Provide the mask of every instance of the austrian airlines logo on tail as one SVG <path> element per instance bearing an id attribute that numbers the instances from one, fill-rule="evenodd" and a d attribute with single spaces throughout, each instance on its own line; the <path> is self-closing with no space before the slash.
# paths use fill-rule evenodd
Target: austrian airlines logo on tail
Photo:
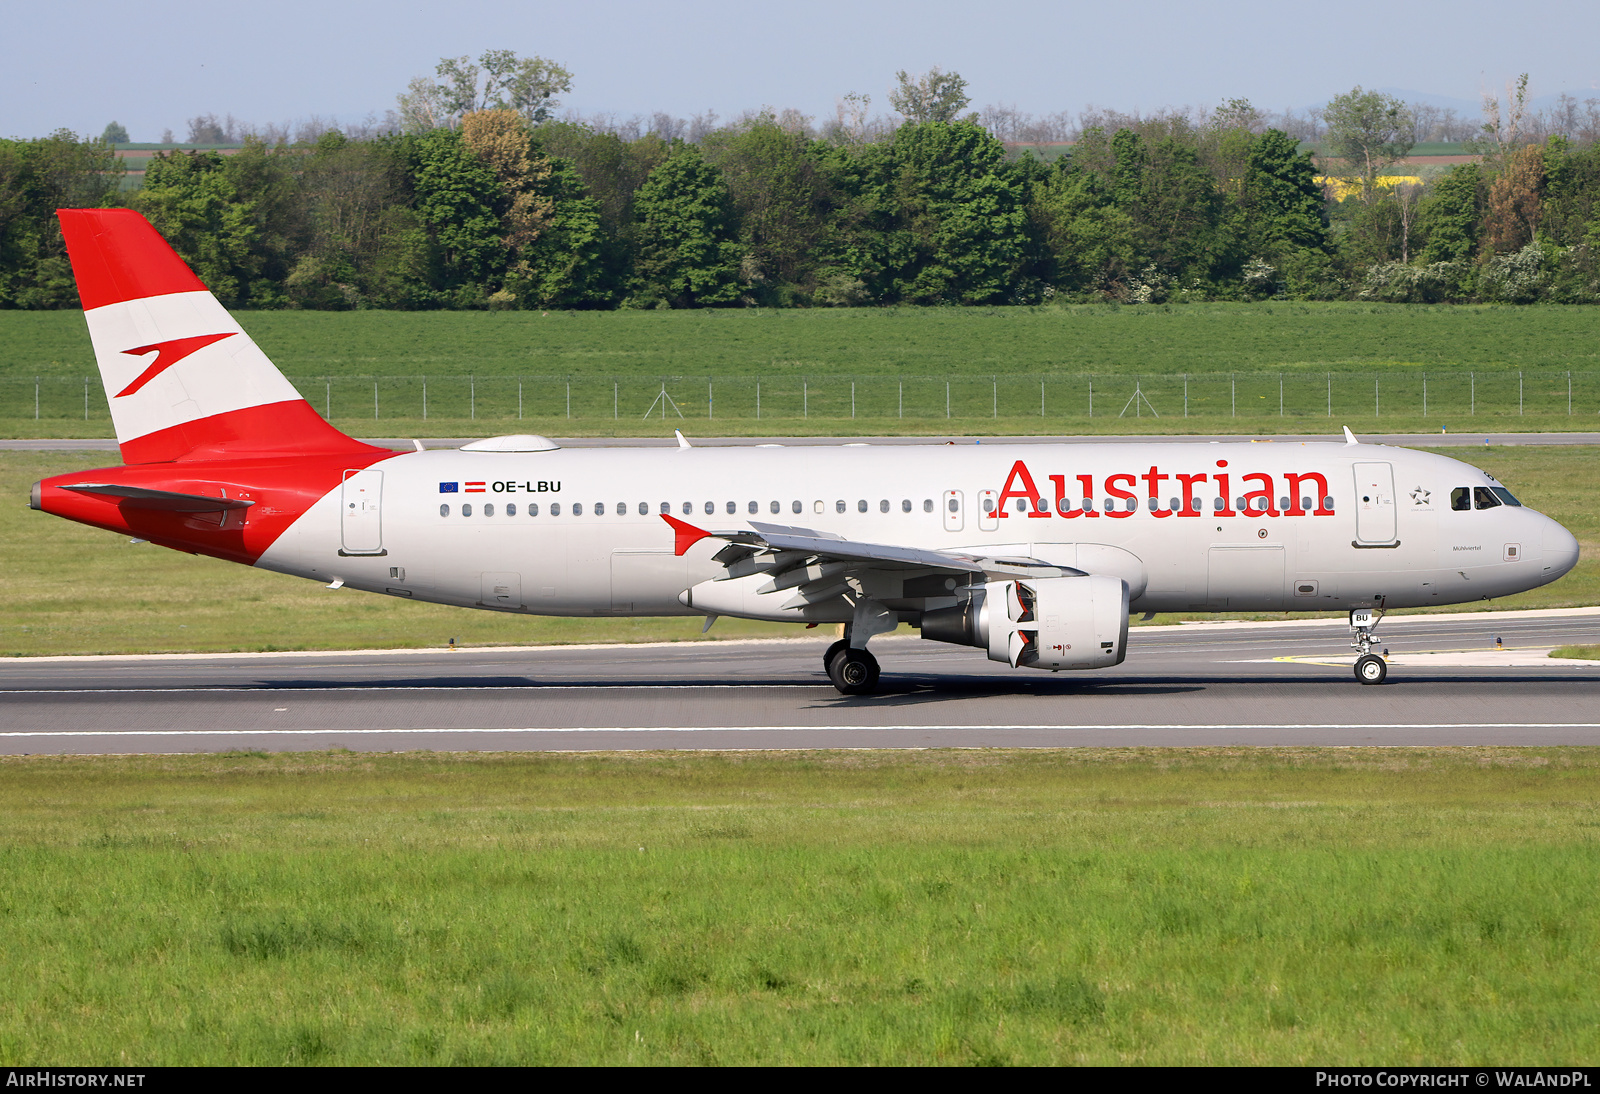
<path id="1" fill-rule="evenodd" d="M 157 357 L 133 382 L 117 394 L 116 399 L 129 396 L 137 392 L 158 375 L 200 349 L 231 336 L 236 332 L 178 338 L 122 351 L 125 355 L 142 356 L 156 351 Z"/>

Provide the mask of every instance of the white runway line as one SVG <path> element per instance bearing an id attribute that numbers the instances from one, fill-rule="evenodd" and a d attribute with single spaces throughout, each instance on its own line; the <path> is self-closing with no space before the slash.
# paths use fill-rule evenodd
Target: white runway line
<path id="1" fill-rule="evenodd" d="M 1187 730 L 1191 731 L 1248 730 L 1432 730 L 1455 729 L 1600 729 L 1600 723 L 1534 721 L 1530 722 L 1386 723 L 1330 723 L 1308 724 L 1272 723 L 1158 724 L 1098 724 L 1064 725 L 1021 724 L 1005 725 L 916 725 L 649 726 L 373 729 L 325 729 L 38 731 L 0 731 L 0 739 L 21 738 L 247 736 L 351 736 L 438 734 L 527 734 L 753 732 L 974 731 L 1084 731 Z"/>

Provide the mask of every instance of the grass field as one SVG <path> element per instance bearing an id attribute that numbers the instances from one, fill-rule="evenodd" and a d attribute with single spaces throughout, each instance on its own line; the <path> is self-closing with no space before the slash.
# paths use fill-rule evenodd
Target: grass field
<path id="1" fill-rule="evenodd" d="M 1245 431 L 1336 432 L 1340 424 L 1387 430 L 1580 428 L 1594 423 L 1600 403 L 1600 312 L 1585 308 L 1437 307 L 1342 304 L 1178 305 L 1174 306 L 605 312 L 246 313 L 244 324 L 308 398 L 345 429 L 369 435 L 453 436 L 536 428 L 559 435 L 655 435 L 679 425 L 700 432 L 800 434 L 970 432 Z M 15 436 L 107 436 L 106 406 L 94 372 L 83 319 L 76 313 L 0 312 L 0 433 Z M 664 384 L 682 416 L 644 417 Z M 1183 418 L 1185 376 L 1190 377 L 1189 418 Z M 1425 415 L 1421 373 L 1431 376 Z M 1150 403 L 1130 402 L 1136 382 Z"/>
<path id="2" fill-rule="evenodd" d="M 99 653 L 426 647 L 445 645 L 452 637 L 464 644 L 503 644 L 699 640 L 701 618 L 573 620 L 518 616 L 420 603 L 349 590 L 330 591 L 313 582 L 130 542 L 125 538 L 26 509 L 29 485 L 45 476 L 106 465 L 110 453 L 0 453 L 0 595 L 7 607 L 0 615 L 0 656 Z M 1594 506 L 1591 470 L 1600 451 L 1588 447 L 1515 447 L 1439 451 L 1487 469 L 1533 507 L 1559 520 L 1580 539 L 1579 567 L 1555 584 L 1497 602 L 1461 605 L 1457 610 L 1580 606 L 1600 603 L 1600 511 Z M 795 626 L 725 619 L 718 622 L 707 638 L 805 634 Z M 1162 615 L 1156 625 L 1212 616 Z"/>
<path id="3" fill-rule="evenodd" d="M 998 751 L 576 755 L 255 755 L 0 759 L 5 888 L 0 896 L 1 1064 L 720 1063 L 1576 1064 L 1600 1052 L 1600 1008 L 1592 961 L 1600 942 L 1600 755 L 1580 749 Z"/>

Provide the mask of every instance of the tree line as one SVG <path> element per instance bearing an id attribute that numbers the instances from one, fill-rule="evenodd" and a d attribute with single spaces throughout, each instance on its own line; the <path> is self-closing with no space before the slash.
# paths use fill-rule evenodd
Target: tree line
<path id="1" fill-rule="evenodd" d="M 1358 88 L 1328 104 L 1322 159 L 1240 100 L 1196 118 L 1175 113 L 1086 128 L 1058 159 L 1014 153 L 967 108 L 964 82 L 955 73 L 899 74 L 895 127 L 840 126 L 820 136 L 794 118 L 764 111 L 688 138 L 645 132 L 634 137 L 551 114 L 570 77 L 561 67 L 504 53 L 440 64 L 441 82 L 415 81 L 401 102 L 409 121 L 398 131 L 360 138 L 330 129 L 308 143 L 249 139 L 234 155 L 182 150 L 154 156 L 139 188 L 125 192 L 111 147 L 64 132 L 31 141 L 0 141 L 0 307 L 75 307 L 76 295 L 52 213 L 55 207 L 129 205 L 145 214 L 229 307 L 343 309 L 956 305 L 1290 299 L 1309 300 L 1592 302 L 1600 298 L 1600 150 L 1563 134 L 1531 139 L 1525 80 L 1482 126 L 1473 146 L 1482 156 L 1419 183 L 1390 174 L 1413 147 L 1417 122 L 1404 103 Z M 1350 181 L 1341 201 L 1323 180 L 1335 173 Z"/>

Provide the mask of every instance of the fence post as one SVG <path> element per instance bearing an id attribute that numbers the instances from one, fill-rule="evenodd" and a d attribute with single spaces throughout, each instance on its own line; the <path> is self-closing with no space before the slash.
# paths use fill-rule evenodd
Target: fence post
<path id="1" fill-rule="evenodd" d="M 475 375 L 469 375 L 469 412 L 471 419 L 475 420 Z"/>
<path id="2" fill-rule="evenodd" d="M 89 419 L 89 387 L 87 376 L 84 381 L 84 417 L 86 421 Z M 1569 416 L 1570 414 L 1570 371 L 1569 373 Z"/>
<path id="3" fill-rule="evenodd" d="M 1092 375 L 1088 379 L 1088 415 L 1092 420 L 1093 414 L 1093 394 Z"/>
<path id="4" fill-rule="evenodd" d="M 1469 376 L 1470 391 L 1469 416 L 1475 416 L 1475 372 L 1471 372 Z"/>
<path id="5" fill-rule="evenodd" d="M 1186 373 L 1183 375 L 1184 389 L 1184 418 L 1187 419 L 1189 415 L 1189 379 Z"/>
<path id="6" fill-rule="evenodd" d="M 518 385 L 518 420 L 523 419 L 523 382 L 519 376 Z"/>
<path id="7" fill-rule="evenodd" d="M 378 420 L 379 416 L 379 387 L 378 382 L 375 378 L 374 383 L 374 421 Z"/>
<path id="8" fill-rule="evenodd" d="M 619 415 L 619 382 L 614 381 L 614 420 L 617 420 Z"/>
<path id="9" fill-rule="evenodd" d="M 898 397 L 898 417 L 903 419 L 903 380 L 900 380 L 898 387 L 899 392 Z M 1570 390 L 1570 381 L 1569 388 Z"/>
<path id="10" fill-rule="evenodd" d="M 946 381 L 945 385 L 946 389 L 946 399 L 947 421 L 951 416 L 951 408 L 950 385 L 949 381 Z"/>
<path id="11" fill-rule="evenodd" d="M 1235 374 L 1230 373 L 1230 417 L 1236 418 L 1236 379 Z"/>
<path id="12" fill-rule="evenodd" d="M 1427 375 L 1425 370 L 1422 375 L 1422 415 L 1425 420 L 1427 416 Z"/>
<path id="13" fill-rule="evenodd" d="M 853 380 L 851 383 L 851 397 L 852 419 L 855 419 L 856 415 L 856 384 Z"/>
<path id="14" fill-rule="evenodd" d="M 1567 413 L 1570 418 L 1572 415 L 1572 384 L 1571 371 L 1567 370 L 1567 397 L 1568 406 Z"/>
<path id="15" fill-rule="evenodd" d="M 1523 371 L 1519 369 L 1519 416 L 1523 415 L 1524 411 L 1524 396 Z"/>
<path id="16" fill-rule="evenodd" d="M 1332 414 L 1331 409 L 1331 371 L 1326 375 L 1327 383 L 1327 416 L 1331 419 Z"/>
<path id="17" fill-rule="evenodd" d="M 756 393 L 755 397 L 756 403 L 756 417 L 759 421 L 761 417 L 760 394 L 760 381 L 758 380 L 756 384 Z"/>
<path id="18" fill-rule="evenodd" d="M 566 396 L 565 394 L 566 410 L 566 418 L 570 420 L 572 416 L 571 413 L 571 405 L 570 390 L 571 386 L 570 379 L 565 383 Z"/>
<path id="19" fill-rule="evenodd" d="M 997 418 L 997 376 L 992 376 L 992 418 Z"/>
<path id="20" fill-rule="evenodd" d="M 803 418 L 808 418 L 808 381 L 803 379 Z"/>
<path id="21" fill-rule="evenodd" d="M 1280 418 L 1284 417 L 1284 385 L 1283 374 L 1280 372 Z"/>
<path id="22" fill-rule="evenodd" d="M 38 420 L 40 416 L 40 396 L 39 392 L 40 386 L 40 380 L 36 375 L 35 384 L 35 419 Z"/>
<path id="23" fill-rule="evenodd" d="M 708 420 L 714 419 L 714 397 L 713 382 L 708 380 Z"/>
<path id="24" fill-rule="evenodd" d="M 1379 385 L 1379 374 L 1375 373 L 1374 378 L 1375 414 L 1375 419 L 1380 416 Z"/>
<path id="25" fill-rule="evenodd" d="M 325 418 L 331 420 L 331 379 L 326 381 L 325 400 Z"/>
<path id="26" fill-rule="evenodd" d="M 422 376 L 422 418 L 426 421 L 428 417 L 427 392 L 426 376 Z"/>
<path id="27" fill-rule="evenodd" d="M 1045 408 L 1045 381 L 1041 378 L 1041 418 L 1046 417 Z"/>

